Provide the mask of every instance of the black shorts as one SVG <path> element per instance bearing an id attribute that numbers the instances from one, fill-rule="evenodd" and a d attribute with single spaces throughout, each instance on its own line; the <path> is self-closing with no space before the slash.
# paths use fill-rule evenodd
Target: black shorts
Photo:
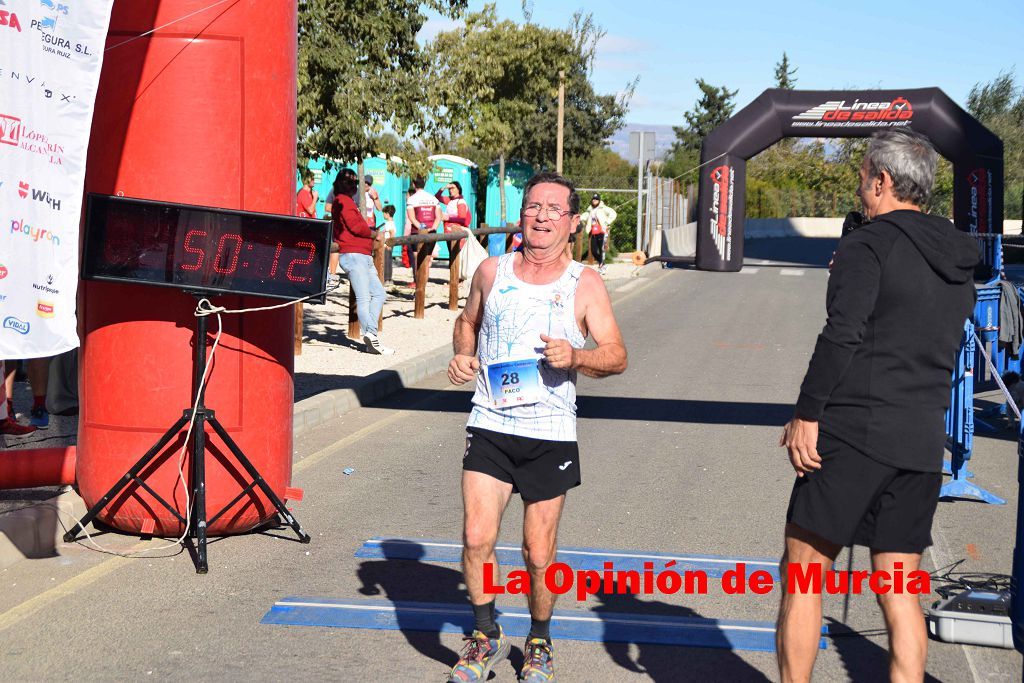
<path id="1" fill-rule="evenodd" d="M 463 470 L 480 472 L 513 486 L 513 493 L 519 492 L 525 502 L 541 501 L 555 498 L 581 484 L 578 444 L 574 441 L 552 441 L 511 435 L 469 426 L 467 430 L 467 445 L 463 461 Z"/>
<path id="2" fill-rule="evenodd" d="M 822 469 L 798 478 L 794 485 L 787 513 L 787 521 L 841 546 L 857 544 L 885 552 L 920 553 L 932 544 L 930 532 L 942 481 L 942 474 L 900 469 L 880 462 L 843 443 L 823 435 L 819 437 L 818 451 L 822 461 Z"/>

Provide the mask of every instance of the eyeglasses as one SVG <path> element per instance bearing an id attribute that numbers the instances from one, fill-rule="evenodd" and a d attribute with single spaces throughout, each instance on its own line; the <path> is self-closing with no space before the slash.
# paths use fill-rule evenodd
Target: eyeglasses
<path id="1" fill-rule="evenodd" d="M 572 210 L 563 211 L 553 205 L 546 208 L 546 216 L 548 220 L 555 221 L 559 220 L 564 216 L 573 214 Z M 540 213 L 543 207 L 539 204 L 530 204 L 522 209 L 523 215 L 529 217 L 537 217 Z"/>

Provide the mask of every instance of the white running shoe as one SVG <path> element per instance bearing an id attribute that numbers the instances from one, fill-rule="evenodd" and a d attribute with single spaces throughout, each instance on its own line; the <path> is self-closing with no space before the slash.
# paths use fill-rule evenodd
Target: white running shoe
<path id="1" fill-rule="evenodd" d="M 604 275 L 606 274 L 607 269 L 606 265 L 600 265 L 598 269 L 599 274 Z"/>
<path id="2" fill-rule="evenodd" d="M 394 349 L 384 346 L 376 335 L 370 334 L 363 334 L 363 341 L 366 346 L 366 351 L 369 353 L 387 356 L 392 355 L 395 353 Z"/>

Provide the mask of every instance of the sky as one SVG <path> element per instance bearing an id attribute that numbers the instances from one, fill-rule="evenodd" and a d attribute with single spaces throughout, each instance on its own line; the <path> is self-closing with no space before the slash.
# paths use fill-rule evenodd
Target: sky
<path id="1" fill-rule="evenodd" d="M 690 110 L 698 98 L 697 78 L 739 91 L 735 99 L 739 109 L 774 84 L 774 69 L 784 50 L 798 71 L 795 75 L 798 89 L 906 88 L 937 86 L 963 106 L 973 84 L 992 81 L 1001 71 L 1015 70 L 1018 84 L 1024 85 L 1024 0 L 890 0 L 886 2 L 844 2 L 840 0 L 692 2 L 600 0 L 574 1 L 533 0 L 533 23 L 564 29 L 576 9 L 584 8 L 607 33 L 600 44 L 592 78 L 598 93 L 618 93 L 636 76 L 641 77 L 626 120 L 631 123 L 682 125 L 684 112 Z M 498 0 L 499 17 L 524 22 L 521 0 Z M 421 32 L 421 41 L 452 27 L 453 21 L 432 16 Z M 472 12 L 482 9 L 484 2 L 469 0 Z"/>

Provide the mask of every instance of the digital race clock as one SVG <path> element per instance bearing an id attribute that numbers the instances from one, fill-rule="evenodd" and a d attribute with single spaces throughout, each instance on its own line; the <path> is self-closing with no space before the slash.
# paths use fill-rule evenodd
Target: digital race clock
<path id="1" fill-rule="evenodd" d="M 122 281 L 172 287 L 199 293 L 236 293 L 297 300 L 324 291 L 331 234 L 329 222 L 305 218 L 203 207 L 130 198 L 90 194 L 85 225 L 82 279 Z M 323 295 L 313 300 L 325 301 Z"/>

